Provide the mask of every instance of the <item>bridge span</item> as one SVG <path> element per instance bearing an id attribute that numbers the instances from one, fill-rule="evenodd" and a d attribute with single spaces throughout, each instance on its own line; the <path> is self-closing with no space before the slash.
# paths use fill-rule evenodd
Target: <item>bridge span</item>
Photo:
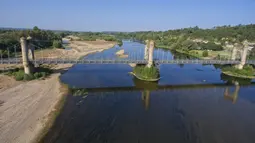
<path id="1" fill-rule="evenodd" d="M 32 63 L 37 64 L 132 64 L 130 63 L 139 64 L 148 64 L 148 61 L 146 60 L 142 60 L 122 59 L 77 59 L 59 59 L 45 58 L 43 59 L 39 59 L 31 60 Z M 193 60 L 187 59 L 175 59 L 171 60 L 154 60 L 153 62 L 156 64 L 218 64 L 222 65 L 227 64 L 239 64 L 242 62 L 235 60 L 201 60 L 197 59 Z M 22 64 L 24 60 L 20 59 L 14 58 L 12 59 L 1 59 L 0 64 Z M 255 65 L 255 60 L 248 60 L 244 63 L 247 64 L 251 64 Z"/>

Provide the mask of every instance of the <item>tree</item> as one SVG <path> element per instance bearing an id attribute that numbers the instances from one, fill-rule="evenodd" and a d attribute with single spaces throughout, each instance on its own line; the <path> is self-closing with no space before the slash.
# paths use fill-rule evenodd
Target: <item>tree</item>
<path id="1" fill-rule="evenodd" d="M 203 51 L 202 55 L 204 56 L 202 57 L 208 57 L 209 53 L 208 55 L 208 51 Z"/>
<path id="2" fill-rule="evenodd" d="M 62 46 L 61 41 L 55 40 L 53 42 L 53 47 L 56 48 L 61 48 Z"/>
<path id="3" fill-rule="evenodd" d="M 33 29 L 33 31 L 40 31 L 40 29 L 36 26 L 34 26 Z"/>

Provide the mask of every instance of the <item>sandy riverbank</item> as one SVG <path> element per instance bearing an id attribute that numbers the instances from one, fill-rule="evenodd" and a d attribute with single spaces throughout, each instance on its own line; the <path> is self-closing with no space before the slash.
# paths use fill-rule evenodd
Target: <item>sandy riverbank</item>
<path id="1" fill-rule="evenodd" d="M 0 139 L 1 143 L 29 143 L 33 142 L 38 139 L 38 135 L 40 137 L 45 127 L 49 125 L 49 122 L 52 117 L 50 117 L 51 113 L 55 111 L 60 100 L 66 93 L 66 91 L 59 81 L 59 76 L 61 71 L 72 66 L 73 65 L 59 65 L 54 67 L 56 73 L 53 74 L 48 78 L 44 80 L 36 80 L 28 82 L 18 82 L 11 78 L 4 75 L 0 75 Z M 92 53 L 101 51 L 112 47 L 116 44 L 112 42 L 100 41 L 85 42 L 79 41 L 72 41 L 70 45 L 73 49 L 71 50 L 54 49 L 50 50 L 50 49 L 43 53 L 45 57 L 46 56 L 50 58 L 62 57 L 77 58 Z"/>

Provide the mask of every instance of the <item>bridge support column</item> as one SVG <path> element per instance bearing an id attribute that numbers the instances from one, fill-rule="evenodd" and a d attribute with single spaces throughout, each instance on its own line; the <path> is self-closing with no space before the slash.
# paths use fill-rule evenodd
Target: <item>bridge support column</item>
<path id="1" fill-rule="evenodd" d="M 149 67 L 149 68 L 153 66 L 153 59 L 154 45 L 154 41 L 150 40 L 152 41 L 149 41 L 149 55 L 147 67 Z"/>
<path id="2" fill-rule="evenodd" d="M 236 58 L 237 50 L 235 46 L 234 47 L 232 51 L 231 60 L 236 60 Z"/>
<path id="3" fill-rule="evenodd" d="M 34 46 L 30 43 L 28 44 L 29 50 L 28 48 L 29 56 L 30 61 L 31 60 L 35 60 L 34 50 L 35 50 Z"/>
<path id="4" fill-rule="evenodd" d="M 242 53 L 241 58 L 241 63 L 238 65 L 237 66 L 238 69 L 243 69 L 244 64 L 245 66 L 247 56 L 248 48 L 245 46 Z"/>
<path id="5" fill-rule="evenodd" d="M 149 40 L 144 41 L 146 42 L 145 45 L 144 58 L 144 60 L 148 61 L 149 55 L 149 48 L 150 44 L 149 46 Z"/>
<path id="6" fill-rule="evenodd" d="M 22 54 L 22 58 L 24 69 L 25 74 L 31 74 L 31 67 L 29 61 L 28 50 L 28 46 L 27 39 L 23 37 L 20 38 L 21 48 Z"/>

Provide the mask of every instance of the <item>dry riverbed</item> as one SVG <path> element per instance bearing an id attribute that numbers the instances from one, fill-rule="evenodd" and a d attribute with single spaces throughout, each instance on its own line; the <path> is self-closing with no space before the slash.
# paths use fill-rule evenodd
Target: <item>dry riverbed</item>
<path id="1" fill-rule="evenodd" d="M 58 65 L 53 68 L 56 72 L 46 79 L 44 80 L 37 80 L 26 82 L 20 82 L 16 81 L 12 78 L 4 75 L 0 75 L 0 143 L 29 143 L 38 141 L 38 136 L 39 138 L 43 134 L 43 130 L 51 124 L 53 116 L 52 112 L 57 112 L 59 103 L 63 97 L 67 92 L 67 88 L 59 82 L 59 76 L 61 71 L 72 66 L 73 65 Z M 99 41 L 86 42 L 82 41 L 72 41 L 70 45 L 72 48 L 71 50 L 53 49 L 43 50 L 43 52 L 37 52 L 37 58 L 40 58 L 40 55 L 45 57 L 52 58 L 77 58 L 91 53 L 98 52 L 108 49 L 114 46 L 116 44 L 113 42 Z"/>

